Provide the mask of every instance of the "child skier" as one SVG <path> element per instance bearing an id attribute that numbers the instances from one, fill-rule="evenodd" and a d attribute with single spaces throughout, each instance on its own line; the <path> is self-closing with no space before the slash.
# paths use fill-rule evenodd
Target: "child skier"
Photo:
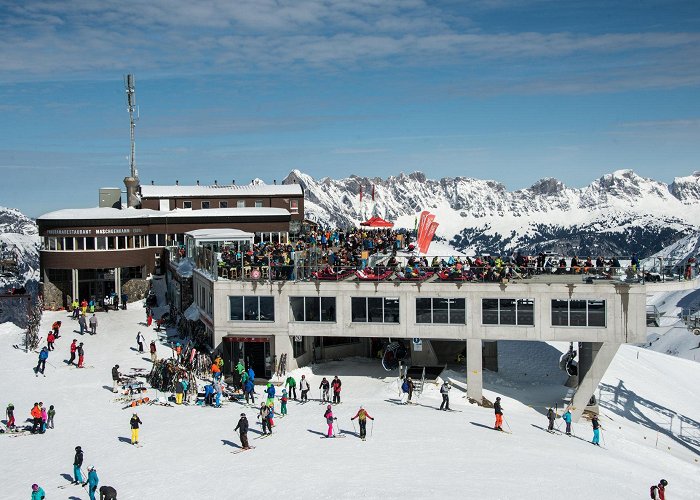
<path id="1" fill-rule="evenodd" d="M 328 426 L 327 435 L 326 437 L 329 438 L 334 437 L 333 428 L 333 424 L 335 419 L 333 416 L 332 410 L 332 406 L 329 404 L 325 413 L 324 412 L 324 417 Z"/>
<path id="2" fill-rule="evenodd" d="M 45 407 L 43 407 L 43 402 L 39 402 L 39 407 L 41 410 L 41 417 L 42 421 L 40 434 L 41 432 L 41 434 L 45 433 L 47 425 L 48 415 Z"/>
<path id="3" fill-rule="evenodd" d="M 556 416 L 556 415 L 553 409 L 549 408 L 546 415 L 548 420 L 548 432 L 553 432 L 554 430 L 554 424 Z"/>
<path id="4" fill-rule="evenodd" d="M 50 331 L 47 336 L 47 347 L 49 351 L 50 351 L 54 350 L 54 346 L 55 336 L 53 332 L 54 331 Z"/>
<path id="5" fill-rule="evenodd" d="M 494 405 L 494 409 L 496 421 L 495 422 L 494 429 L 502 431 L 502 419 L 503 413 L 500 401 L 501 401 L 501 397 L 497 397 Z"/>
<path id="6" fill-rule="evenodd" d="M 261 422 L 262 427 L 263 435 L 268 435 L 268 428 L 270 434 L 272 433 L 269 420 L 268 419 L 269 413 L 270 411 L 268 406 L 263 402 L 261 402 L 258 418 Z"/>
<path id="7" fill-rule="evenodd" d="M 593 435 L 592 444 L 599 446 L 601 445 L 599 443 L 600 439 L 600 430 L 602 427 L 599 422 L 598 417 L 597 415 L 594 415 L 591 421 L 593 430 Z"/>
<path id="8" fill-rule="evenodd" d="M 655 500 L 665 500 L 665 487 L 669 484 L 665 479 L 660 479 L 659 484 L 650 488 L 651 497 Z"/>
<path id="9" fill-rule="evenodd" d="M 31 500 L 44 500 L 45 498 L 45 493 L 43 489 L 36 484 L 32 484 L 32 493 Z"/>
<path id="10" fill-rule="evenodd" d="M 14 406 L 12 403 L 9 403 L 6 409 L 7 423 L 6 425 L 8 430 L 13 430 L 15 427 Z"/>
<path id="11" fill-rule="evenodd" d="M 570 410 L 567 407 L 567 409 L 563 416 L 562 417 L 564 421 L 566 424 L 566 433 L 567 435 L 571 435 L 571 426 L 572 418 Z"/>
<path id="12" fill-rule="evenodd" d="M 330 385 L 328 381 L 324 376 L 318 388 L 322 390 L 321 402 L 325 402 L 330 401 L 329 396 L 329 391 Z"/>
<path id="13" fill-rule="evenodd" d="M 88 491 L 90 500 L 96 500 L 95 495 L 99 481 L 96 471 L 95 467 L 92 465 L 88 467 L 88 481 L 87 479 Z"/>
<path id="14" fill-rule="evenodd" d="M 79 343 L 77 349 L 78 359 L 78 363 L 77 367 L 79 368 L 83 368 L 84 356 L 83 342 Z"/>
<path id="15" fill-rule="evenodd" d="M 73 365 L 75 361 L 76 354 L 77 348 L 77 339 L 73 339 L 73 340 L 70 346 L 70 359 L 68 363 L 69 365 Z"/>
<path id="16" fill-rule="evenodd" d="M 361 405 L 358 411 L 355 416 L 351 418 L 351 420 L 358 419 L 360 430 L 360 437 L 364 442 L 366 439 L 366 424 L 367 418 L 374 420 L 362 406 Z"/>
<path id="17" fill-rule="evenodd" d="M 54 405 L 50 405 L 47 415 L 48 417 L 46 426 L 49 428 L 54 429 L 54 418 L 56 413 L 54 407 Z"/>
<path id="18" fill-rule="evenodd" d="M 139 425 L 143 423 L 135 412 L 130 420 L 131 432 L 131 444 L 134 445 L 138 444 L 139 434 Z"/>
<path id="19" fill-rule="evenodd" d="M 281 403 L 281 408 L 280 412 L 282 416 L 288 415 L 287 414 L 287 404 L 288 400 L 286 388 L 282 390 Z"/>
<path id="20" fill-rule="evenodd" d="M 272 383 L 268 383 L 266 390 L 267 396 L 268 394 L 267 401 L 267 405 L 270 406 L 268 405 L 274 404 L 274 399 L 276 391 L 275 387 Z"/>

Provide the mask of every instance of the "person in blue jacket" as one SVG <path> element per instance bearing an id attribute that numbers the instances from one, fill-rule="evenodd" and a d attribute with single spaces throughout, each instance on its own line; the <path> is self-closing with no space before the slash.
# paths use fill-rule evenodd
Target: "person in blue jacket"
<path id="1" fill-rule="evenodd" d="M 571 435 L 571 426 L 572 418 L 570 410 L 567 408 L 566 412 L 564 413 L 562 417 L 566 424 L 566 433 L 567 435 Z"/>
<path id="2" fill-rule="evenodd" d="M 268 383 L 266 391 L 267 395 L 268 395 L 267 399 L 267 403 L 268 407 L 271 403 L 274 403 L 274 399 L 276 390 L 274 386 L 270 383 Z"/>
<path id="3" fill-rule="evenodd" d="M 32 484 L 32 491 L 31 500 L 44 500 L 45 496 L 45 492 L 44 492 L 43 488 L 42 488 L 36 484 Z"/>
<path id="4" fill-rule="evenodd" d="M 212 385 L 208 384 L 209 385 L 206 385 L 204 389 L 205 393 L 205 406 L 211 405 L 213 402 L 214 389 Z"/>
<path id="5" fill-rule="evenodd" d="M 45 366 L 49 355 L 47 347 L 43 347 L 39 354 L 38 363 L 35 369 L 37 376 L 39 372 L 43 375 L 45 370 Z"/>
<path id="6" fill-rule="evenodd" d="M 249 367 L 249 368 L 247 371 L 249 379 L 254 383 L 255 374 L 253 369 L 251 368 L 253 367 Z"/>
<path id="7" fill-rule="evenodd" d="M 95 467 L 91 465 L 88 469 L 88 482 L 87 480 L 89 496 L 90 500 L 96 500 L 95 493 L 97 491 L 97 487 L 99 482 L 99 479 L 96 472 Z"/>
<path id="8" fill-rule="evenodd" d="M 254 384 L 253 382 L 249 377 L 244 384 L 244 391 L 245 395 L 246 403 L 248 403 L 248 399 L 250 395 L 252 404 L 255 404 L 254 395 Z"/>

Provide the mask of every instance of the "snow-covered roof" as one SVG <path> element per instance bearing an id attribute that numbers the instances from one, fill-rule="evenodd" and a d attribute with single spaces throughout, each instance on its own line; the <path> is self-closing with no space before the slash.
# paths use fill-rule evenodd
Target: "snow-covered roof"
<path id="1" fill-rule="evenodd" d="M 238 240 L 252 240 L 254 237 L 254 233 L 246 232 L 238 229 L 222 228 L 217 228 L 213 229 L 200 229 L 187 232 L 184 234 L 193 238 L 198 241 L 215 241 Z"/>
<path id="2" fill-rule="evenodd" d="M 303 196 L 302 186 L 298 184 L 286 184 L 270 185 L 262 183 L 255 183 L 246 185 L 168 185 L 163 186 L 153 185 L 141 185 L 141 198 L 148 198 L 200 197 L 227 197 L 240 195 L 241 196 Z"/>
<path id="3" fill-rule="evenodd" d="M 261 207 L 202 209 L 198 210 L 186 209 L 177 209 L 170 211 L 161 211 L 149 209 L 139 209 L 131 208 L 119 209 L 108 207 L 95 207 L 93 208 L 63 209 L 41 215 L 37 220 L 80 220 L 89 219 L 93 220 L 120 219 L 143 219 L 169 217 L 180 217 L 184 218 L 193 217 L 256 217 L 287 216 L 291 213 L 286 209 Z"/>

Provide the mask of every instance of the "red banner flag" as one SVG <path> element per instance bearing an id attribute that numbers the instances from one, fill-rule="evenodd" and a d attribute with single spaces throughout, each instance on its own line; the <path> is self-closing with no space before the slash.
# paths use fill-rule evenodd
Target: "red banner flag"
<path id="1" fill-rule="evenodd" d="M 419 250 L 423 248 L 425 239 L 430 226 L 434 219 L 435 215 L 428 213 L 424 219 L 422 227 L 419 229 L 418 240 L 417 242 Z"/>
<path id="2" fill-rule="evenodd" d="M 437 229 L 439 225 L 437 222 L 431 222 L 423 240 L 423 244 L 421 247 L 421 251 L 423 254 L 427 254 L 430 245 Z"/>
<path id="3" fill-rule="evenodd" d="M 423 233 L 425 227 L 426 227 L 425 223 L 426 217 L 427 217 L 431 214 L 427 211 L 423 211 L 420 215 L 419 220 L 416 238 L 418 242 L 419 241 Z"/>

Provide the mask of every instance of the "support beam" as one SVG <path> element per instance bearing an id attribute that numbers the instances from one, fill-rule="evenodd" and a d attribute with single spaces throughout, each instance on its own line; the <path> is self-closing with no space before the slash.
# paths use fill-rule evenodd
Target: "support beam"
<path id="1" fill-rule="evenodd" d="M 590 399 L 594 394 L 597 387 L 612 361 L 621 344 L 609 342 L 595 342 L 590 344 L 590 365 L 586 362 L 588 366 L 584 367 L 584 373 L 579 373 L 579 384 L 571 403 L 572 422 L 578 422 Z M 583 358 L 588 358 L 585 354 Z"/>
<path id="2" fill-rule="evenodd" d="M 76 300 L 80 303 L 79 290 L 79 269 L 71 269 L 71 288 L 72 300 Z"/>
<path id="3" fill-rule="evenodd" d="M 481 404 L 483 397 L 483 383 L 482 350 L 482 339 L 470 339 L 466 341 L 466 358 L 467 380 L 467 396 Z"/>

